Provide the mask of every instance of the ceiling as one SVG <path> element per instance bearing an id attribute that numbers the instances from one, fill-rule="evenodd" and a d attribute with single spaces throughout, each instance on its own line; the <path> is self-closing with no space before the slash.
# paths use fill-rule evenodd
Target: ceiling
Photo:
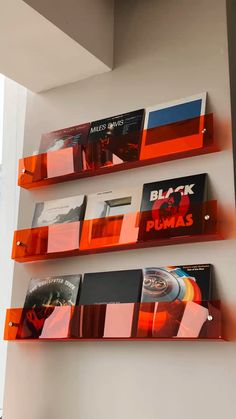
<path id="1" fill-rule="evenodd" d="M 59 21 L 60 27 L 53 22 L 52 10 L 50 10 L 50 20 L 21 0 L 0 0 L 1 13 L 0 18 L 0 72 L 35 92 L 39 92 L 109 71 L 112 67 L 113 45 L 113 7 L 105 8 L 108 1 L 104 0 L 104 8 L 107 13 L 106 19 L 110 24 L 95 28 L 96 20 L 96 15 L 102 12 L 97 1 L 98 11 L 93 7 L 94 31 L 94 36 L 91 36 L 91 29 L 90 25 L 84 25 L 83 29 L 72 31 L 72 25 L 79 25 L 79 19 L 73 19 L 68 26 L 69 15 L 74 15 L 72 6 L 66 20 L 67 26 Z M 79 16 L 84 21 L 85 17 L 89 18 L 89 11 L 82 0 L 84 13 Z M 61 12 L 63 15 L 63 7 L 68 6 L 70 0 L 65 1 L 57 0 L 58 5 L 61 5 Z M 78 7 L 80 0 L 73 3 L 77 5 L 75 12 L 79 13 Z M 109 42 L 101 43 L 104 38 L 108 38 Z M 89 6 L 95 6 L 91 1 L 87 0 Z M 102 24 L 98 18 L 98 27 Z M 98 42 L 99 33 L 102 39 Z M 57 24 L 59 15 L 57 11 Z"/>

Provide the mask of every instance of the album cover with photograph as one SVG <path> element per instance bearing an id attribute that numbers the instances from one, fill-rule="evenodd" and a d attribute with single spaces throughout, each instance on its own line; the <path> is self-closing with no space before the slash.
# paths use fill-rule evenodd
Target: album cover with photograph
<path id="1" fill-rule="evenodd" d="M 203 174 L 195 175 L 144 184 L 143 189 L 138 240 L 143 241 L 177 236 L 196 234 L 201 234 L 203 226 L 202 211 L 202 204 L 207 197 L 207 174 Z"/>
<path id="2" fill-rule="evenodd" d="M 78 300 L 81 278 L 81 274 L 77 274 L 73 275 L 64 275 L 42 278 L 32 278 L 29 283 L 24 305 L 19 329 L 17 337 L 20 338 L 30 338 L 47 337 L 52 338 L 53 336 L 62 337 L 67 337 L 71 318 L 71 311 L 70 307 L 75 306 Z"/>
<path id="3" fill-rule="evenodd" d="M 212 265 L 208 264 L 197 265 L 174 266 L 162 267 L 152 267 L 143 269 L 143 285 L 142 289 L 141 302 L 172 302 L 176 300 L 181 301 L 192 301 L 201 303 L 203 301 L 208 301 L 212 299 Z"/>
<path id="4" fill-rule="evenodd" d="M 197 95 L 158 105 L 147 108 L 145 118 L 140 157 L 141 160 L 184 152 L 203 147 L 205 121 L 206 101 L 207 94 L 205 92 Z"/>
<path id="5" fill-rule="evenodd" d="M 134 303 L 140 301 L 143 275 L 142 273 L 142 269 L 136 269 L 132 270 L 112 271 L 105 272 L 85 273 L 83 279 L 79 301 L 79 305 L 101 304 L 120 303 Z"/>
<path id="6" fill-rule="evenodd" d="M 87 168 L 96 168 L 108 166 L 125 162 L 135 161 L 139 159 L 141 140 L 144 118 L 144 109 L 135 111 L 92 122 L 88 138 L 88 143 L 86 149 L 86 154 Z"/>
<path id="7" fill-rule="evenodd" d="M 60 224 L 74 222 L 83 220 L 85 209 L 86 203 L 86 199 L 85 195 L 77 195 L 77 196 L 42 202 L 36 203 L 35 210 L 32 223 L 32 228 L 37 227 L 46 226 L 54 224 Z"/>
<path id="8" fill-rule="evenodd" d="M 85 220 L 83 223 L 80 247 L 82 249 L 122 244 L 137 241 L 138 233 L 138 223 L 137 221 L 141 202 L 142 188 L 138 188 L 132 189 L 129 188 L 115 191 L 109 191 L 88 195 L 85 216 Z"/>

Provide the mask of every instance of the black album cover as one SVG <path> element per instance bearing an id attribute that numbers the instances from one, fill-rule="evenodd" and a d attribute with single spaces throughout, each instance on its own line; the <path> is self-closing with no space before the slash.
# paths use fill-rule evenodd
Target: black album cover
<path id="1" fill-rule="evenodd" d="M 88 138 L 88 143 L 86 149 L 86 159 L 88 168 L 98 168 L 104 166 L 108 166 L 125 162 L 134 161 L 138 160 L 141 146 L 141 137 L 144 120 L 144 109 L 139 110 L 123 114 L 100 120 L 92 122 Z"/>
<path id="2" fill-rule="evenodd" d="M 203 225 L 202 214 L 202 208 L 201 204 L 205 201 L 207 190 L 207 174 L 203 174 L 195 175 L 144 184 L 143 189 L 141 208 L 141 212 L 138 241 L 142 241 L 186 235 L 197 234 L 201 234 Z"/>
<path id="3" fill-rule="evenodd" d="M 173 266 L 163 267 L 152 267 L 143 269 L 143 284 L 141 300 L 143 302 L 172 302 L 177 300 L 186 302 L 189 301 L 200 302 L 212 300 L 212 265 L 208 264 L 198 265 Z"/>
<path id="4" fill-rule="evenodd" d="M 72 306 L 76 304 L 78 296 L 79 289 L 81 278 L 81 274 L 75 275 L 69 275 L 57 276 L 42 278 L 32 278 L 30 281 L 26 296 L 24 307 L 25 308 L 45 307 L 52 306 L 61 306 L 68 305 Z"/>
<path id="5" fill-rule="evenodd" d="M 79 301 L 79 305 L 105 304 L 114 303 L 134 303 L 140 301 L 142 285 L 142 272 L 141 268 L 136 270 L 111 271 L 105 272 L 85 273 L 82 284 Z"/>
<path id="6" fill-rule="evenodd" d="M 26 296 L 17 338 L 37 338 L 47 334 L 47 328 L 51 328 L 49 333 L 55 333 L 61 337 L 66 337 L 70 320 L 71 311 L 66 308 L 76 305 L 78 298 L 81 277 L 80 273 L 75 275 L 68 275 L 40 278 L 32 278 L 30 281 Z M 60 311 L 55 311 L 57 307 L 62 307 Z"/>

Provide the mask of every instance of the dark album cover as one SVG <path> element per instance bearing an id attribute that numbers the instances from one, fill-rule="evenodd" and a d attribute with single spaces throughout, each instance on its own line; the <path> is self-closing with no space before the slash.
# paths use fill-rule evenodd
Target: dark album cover
<path id="1" fill-rule="evenodd" d="M 161 238 L 165 238 L 177 236 L 196 234 L 201 234 L 202 230 L 202 209 L 201 204 L 206 200 L 207 174 L 200 174 L 198 175 L 188 176 L 180 178 L 172 179 L 144 184 L 142 198 L 140 223 L 138 240 L 143 241 Z"/>
<path id="2" fill-rule="evenodd" d="M 143 269 L 143 284 L 141 300 L 143 302 L 171 302 L 176 300 L 183 301 L 192 301 L 199 302 L 211 300 L 212 296 L 212 265 L 206 264 L 201 265 L 172 266 L 168 267 L 152 267 Z"/>
<path id="3" fill-rule="evenodd" d="M 83 219 L 85 210 L 86 201 L 85 194 L 56 200 L 55 200 L 36 203 L 35 210 L 32 223 L 32 228 L 36 227 L 52 225 L 53 224 L 60 224 L 79 221 Z"/>
<path id="4" fill-rule="evenodd" d="M 48 277 L 39 279 L 40 278 L 32 278 L 30 281 L 25 300 L 24 308 L 29 308 L 53 306 L 61 306 L 68 305 L 72 306 L 76 304 L 78 296 L 79 289 L 81 278 L 81 274 L 75 275 L 68 275 Z"/>
<path id="5" fill-rule="evenodd" d="M 131 112 L 100 120 L 92 122 L 89 134 L 87 147 L 86 148 L 86 159 L 88 168 L 97 168 L 126 162 L 139 160 L 140 147 L 144 118 L 144 109 Z"/>
<path id="6" fill-rule="evenodd" d="M 142 285 L 142 272 L 141 268 L 136 270 L 111 271 L 105 272 L 85 273 L 81 288 L 79 303 L 81 305 L 98 304 L 121 303 L 132 303 L 139 302 L 140 300 Z"/>
<path id="7" fill-rule="evenodd" d="M 42 278 L 32 278 L 30 281 L 26 296 L 19 329 L 17 338 L 27 338 L 50 337 L 67 337 L 71 314 L 70 306 L 74 306 L 77 303 L 81 277 L 80 273 L 76 275 L 67 275 Z"/>
<path id="8" fill-rule="evenodd" d="M 41 140 L 40 146 L 39 153 L 45 153 L 49 151 L 54 151 L 78 145 L 79 144 L 85 146 L 87 142 L 88 135 L 90 126 L 90 123 L 87 123 L 79 125 L 59 130 L 48 133 L 42 135 Z"/>

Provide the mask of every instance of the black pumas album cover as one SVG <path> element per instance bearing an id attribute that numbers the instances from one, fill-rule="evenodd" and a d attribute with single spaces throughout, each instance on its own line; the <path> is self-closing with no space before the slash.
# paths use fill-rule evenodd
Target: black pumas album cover
<path id="1" fill-rule="evenodd" d="M 171 302 L 176 300 L 183 301 L 191 301 L 198 302 L 207 301 L 212 299 L 212 265 L 206 264 L 201 265 L 172 266 L 164 267 L 152 267 L 143 269 L 143 283 L 141 301 L 144 302 Z"/>
<path id="2" fill-rule="evenodd" d="M 85 273 L 82 284 L 79 302 L 80 305 L 98 304 L 121 303 L 134 303 L 140 301 L 142 285 L 142 272 L 141 268 L 136 270 L 111 271 L 105 272 Z"/>
<path id="3" fill-rule="evenodd" d="M 207 185 L 207 174 L 200 174 L 198 175 L 188 176 L 164 181 L 160 181 L 144 184 L 142 197 L 140 223 L 138 240 L 141 241 L 178 236 L 196 234 L 201 234 L 203 225 L 201 205 L 206 199 Z"/>
<path id="4" fill-rule="evenodd" d="M 56 200 L 54 200 L 36 203 L 35 210 L 32 223 L 32 228 L 37 227 L 46 226 L 54 224 L 60 224 L 79 221 L 83 219 L 85 211 L 86 199 L 85 194 Z"/>
<path id="5" fill-rule="evenodd" d="M 139 110 L 123 114 L 100 120 L 92 122 L 88 138 L 88 143 L 86 149 L 86 154 L 87 168 L 98 168 L 104 166 L 108 166 L 125 162 L 134 161 L 138 160 L 141 146 L 141 137 L 144 120 L 144 109 Z"/>

